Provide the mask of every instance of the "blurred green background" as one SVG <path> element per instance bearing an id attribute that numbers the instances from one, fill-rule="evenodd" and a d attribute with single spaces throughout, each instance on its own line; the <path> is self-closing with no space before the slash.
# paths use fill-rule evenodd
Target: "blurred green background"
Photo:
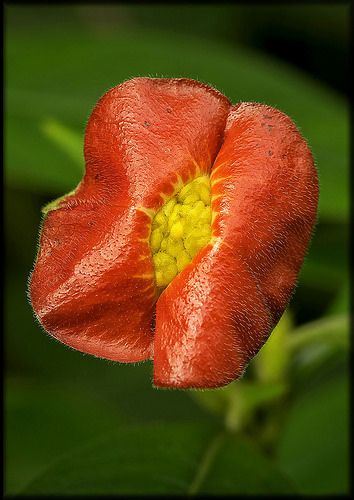
<path id="1" fill-rule="evenodd" d="M 102 493 L 187 493 L 330 494 L 348 492 L 348 202 L 348 42 L 349 8 L 348 4 L 268 6 L 218 5 L 119 5 L 5 6 L 5 222 L 6 244 L 5 300 L 6 356 L 5 389 L 5 493 L 49 494 Z M 35 257 L 42 205 L 74 188 L 82 176 L 82 144 L 85 125 L 95 103 L 105 91 L 124 80 L 136 76 L 192 77 L 213 85 L 234 101 L 255 100 L 280 108 L 294 119 L 309 143 L 317 163 L 321 188 L 319 217 L 317 228 L 291 305 L 265 347 L 251 363 L 244 378 L 223 389 L 211 391 L 159 391 L 151 388 L 151 364 L 121 365 L 87 356 L 63 346 L 46 335 L 36 322 L 26 297 L 27 280 Z"/>

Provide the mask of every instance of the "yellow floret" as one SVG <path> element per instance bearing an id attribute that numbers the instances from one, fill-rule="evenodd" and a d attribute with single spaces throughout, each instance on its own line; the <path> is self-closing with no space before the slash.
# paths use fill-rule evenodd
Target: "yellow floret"
<path id="1" fill-rule="evenodd" d="M 160 251 L 154 255 L 153 258 L 155 265 L 162 268 L 174 263 L 174 259 L 169 254 Z"/>
<path id="2" fill-rule="evenodd" d="M 159 249 L 163 238 L 163 234 L 161 230 L 162 229 L 156 229 L 152 231 L 150 242 L 152 250 L 153 254 L 154 253 L 158 252 Z"/>
<path id="3" fill-rule="evenodd" d="M 204 184 L 200 184 L 198 187 L 198 193 L 201 200 L 205 205 L 210 204 L 210 189 L 207 188 Z"/>
<path id="4" fill-rule="evenodd" d="M 188 183 L 181 189 L 177 196 L 179 202 L 183 202 L 185 198 L 189 193 L 192 188 L 191 184 L 193 183 Z"/>
<path id="5" fill-rule="evenodd" d="M 160 248 L 163 250 L 165 250 L 167 246 L 168 239 L 166 236 L 161 242 Z"/>
<path id="6" fill-rule="evenodd" d="M 183 225 L 181 221 L 178 221 L 173 224 L 170 230 L 170 234 L 173 239 L 178 240 L 182 238 L 183 236 Z"/>
<path id="7" fill-rule="evenodd" d="M 164 281 L 163 285 L 166 286 L 171 282 L 176 275 L 177 275 L 178 271 L 177 266 L 175 261 L 174 263 L 166 267 L 163 272 Z"/>
<path id="8" fill-rule="evenodd" d="M 175 258 L 184 250 L 183 240 L 182 239 L 178 240 L 174 240 L 173 238 L 168 238 L 167 242 L 166 251 L 168 254 Z"/>
<path id="9" fill-rule="evenodd" d="M 193 204 L 194 203 L 199 200 L 199 196 L 197 192 L 192 192 L 192 193 L 185 197 L 183 203 L 189 205 Z"/>
<path id="10" fill-rule="evenodd" d="M 166 216 L 165 216 L 163 211 L 160 210 L 156 215 L 154 219 L 154 223 L 158 224 L 156 225 L 161 225 L 168 221 L 167 220 Z"/>
<path id="11" fill-rule="evenodd" d="M 191 258 L 195 255 L 198 249 L 198 237 L 194 236 L 195 235 L 191 235 L 185 239 L 184 244 L 185 248 L 187 252 Z"/>
<path id="12" fill-rule="evenodd" d="M 158 211 L 153 220 L 150 241 L 155 271 L 156 286 L 164 289 L 191 261 L 198 252 L 209 243 L 211 236 L 211 208 L 210 181 L 208 176 L 201 176 L 188 183 Z"/>
<path id="13" fill-rule="evenodd" d="M 177 264 L 178 272 L 180 272 L 190 263 L 191 259 L 190 257 L 185 250 L 181 250 L 183 251 L 177 256 Z"/>
<path id="14" fill-rule="evenodd" d="M 167 225 L 169 230 L 171 230 L 172 226 L 180 219 L 179 210 L 177 210 L 178 205 L 175 206 L 176 210 L 174 209 L 168 219 L 168 221 Z"/>
<path id="15" fill-rule="evenodd" d="M 200 216 L 200 221 L 209 225 L 210 225 L 211 221 L 211 208 L 212 207 L 208 206 L 207 207 L 206 206 Z"/>
<path id="16" fill-rule="evenodd" d="M 169 217 L 173 209 L 176 204 L 176 200 L 177 199 L 173 198 L 163 206 L 163 211 L 166 217 Z"/>
<path id="17" fill-rule="evenodd" d="M 189 205 L 183 205 L 185 204 L 180 205 L 179 203 L 180 210 L 179 211 L 181 217 L 187 217 L 190 212 L 191 208 Z"/>
<path id="18" fill-rule="evenodd" d="M 191 208 L 191 212 L 190 212 L 193 218 L 199 218 L 205 209 L 206 208 L 204 203 L 200 200 L 196 202 L 195 202 L 192 209 Z"/>

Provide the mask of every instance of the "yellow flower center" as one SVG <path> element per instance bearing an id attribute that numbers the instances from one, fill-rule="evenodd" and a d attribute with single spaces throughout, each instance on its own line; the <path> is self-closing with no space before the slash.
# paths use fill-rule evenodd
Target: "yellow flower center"
<path id="1" fill-rule="evenodd" d="M 211 236 L 211 205 L 210 180 L 208 176 L 201 176 L 188 183 L 157 212 L 153 220 L 150 241 L 154 262 L 156 283 L 158 287 L 164 288 L 172 281 L 174 277 L 186 267 L 200 250 L 209 243 Z"/>

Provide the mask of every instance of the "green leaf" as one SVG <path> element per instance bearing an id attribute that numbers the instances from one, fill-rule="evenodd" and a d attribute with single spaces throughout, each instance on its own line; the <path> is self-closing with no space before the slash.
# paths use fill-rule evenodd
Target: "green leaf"
<path id="1" fill-rule="evenodd" d="M 329 309 L 328 309 L 327 313 L 331 315 L 337 315 L 343 313 L 343 314 L 347 313 L 350 309 L 349 296 L 349 281 L 348 278 L 337 294 L 334 300 L 331 304 Z"/>
<path id="2" fill-rule="evenodd" d="M 318 165 L 321 186 L 320 215 L 322 219 L 337 221 L 346 220 L 348 212 L 348 167 L 349 133 L 348 103 L 332 92 L 293 68 L 262 54 L 239 47 L 172 33 L 143 30 L 136 31 L 100 32 L 100 36 L 93 36 L 82 27 L 69 25 L 64 37 L 55 30 L 42 26 L 34 32 L 17 31 L 10 23 L 6 33 L 6 59 L 13 62 L 7 68 L 7 80 L 5 102 L 7 111 L 6 124 L 6 153 L 7 161 L 6 178 L 10 185 L 34 190 L 55 192 L 59 195 L 73 188 L 80 179 L 76 164 L 38 135 L 38 127 L 49 115 L 76 130 L 83 131 L 88 115 L 99 97 L 108 89 L 134 76 L 190 77 L 212 84 L 234 101 L 260 101 L 279 108 L 291 116 L 299 126 L 310 144 Z"/>
<path id="3" fill-rule="evenodd" d="M 245 379 L 241 379 L 233 382 L 227 386 L 222 388 L 211 390 L 190 392 L 190 396 L 200 404 L 204 408 L 212 413 L 222 417 L 227 429 L 233 432 L 241 432 L 247 426 L 257 410 L 268 406 L 275 401 L 279 400 L 287 391 L 287 385 L 283 382 L 265 382 L 249 381 Z"/>
<path id="4" fill-rule="evenodd" d="M 288 338 L 288 348 L 292 356 L 291 374 L 294 387 L 304 385 L 308 385 L 308 380 L 312 379 L 315 373 L 325 365 L 331 371 L 332 364 L 340 362 L 347 357 L 349 349 L 349 317 L 345 315 L 328 316 L 312 322 L 303 325 L 294 330 Z"/>
<path id="5" fill-rule="evenodd" d="M 349 254 L 348 250 L 349 246 L 349 228 L 347 224 L 329 223 L 323 224 L 317 226 L 313 237 L 308 255 L 301 270 L 300 277 L 300 282 L 310 287 L 320 289 L 324 292 L 336 292 L 342 285 L 349 273 Z M 316 295 L 311 297 L 311 302 L 322 299 Z"/>
<path id="6" fill-rule="evenodd" d="M 276 382 L 284 382 L 287 377 L 289 358 L 289 353 L 287 343 L 287 339 L 293 322 L 289 311 L 286 311 L 272 332 L 269 338 L 259 352 L 252 361 L 252 365 L 256 374 L 258 379 L 267 383 Z"/>
<path id="7" fill-rule="evenodd" d="M 246 441 L 236 437 L 229 436 L 213 427 L 200 422 L 192 424 L 163 424 L 135 427 L 120 426 L 115 433 L 103 438 L 62 457 L 26 488 L 22 493 L 34 495 L 69 494 L 155 494 L 238 493 L 286 493 L 294 491 L 289 481 L 256 449 Z"/>
<path id="8" fill-rule="evenodd" d="M 10 112 L 6 122 L 5 143 L 5 152 L 7 159 L 7 165 L 5 171 L 5 182 L 11 187 L 18 189 L 42 193 L 53 196 L 65 193 L 77 186 L 82 176 L 82 170 L 73 159 L 40 132 L 41 120 L 25 117 L 13 117 Z"/>
<path id="9" fill-rule="evenodd" d="M 80 135 L 56 120 L 52 119 L 47 119 L 41 125 L 42 132 L 65 152 L 71 158 L 77 163 L 83 173 L 83 155 L 82 151 L 83 147 L 83 140 Z"/>
<path id="10" fill-rule="evenodd" d="M 233 392 L 229 394 L 229 398 L 225 421 L 226 428 L 235 431 L 242 431 L 252 420 L 258 410 L 267 408 L 273 403 L 277 401 L 285 395 L 287 391 L 287 385 L 283 382 L 278 382 L 258 383 L 257 381 L 249 382 L 242 380 L 234 383 Z"/>
<path id="11" fill-rule="evenodd" d="M 288 338 L 288 348 L 294 353 L 311 345 L 312 344 L 327 344 L 347 350 L 349 346 L 349 317 L 344 314 L 324 318 L 308 323 L 294 330 Z"/>
<path id="12" fill-rule="evenodd" d="M 214 463 L 214 464 L 200 489 L 200 493 L 211 494 L 236 494 L 259 495 L 282 494 L 286 495 L 296 493 L 296 489 L 293 484 L 286 475 L 280 475 L 273 462 L 261 455 L 256 447 L 252 444 L 244 439 L 235 437 L 229 437 Z"/>
<path id="13" fill-rule="evenodd" d="M 127 419 L 123 417 L 116 406 L 105 398 L 86 387 L 78 387 L 74 384 L 70 385 L 45 381 L 36 381 L 27 376 L 27 380 L 16 378 L 9 379 L 6 384 L 5 412 L 6 422 L 6 490 L 8 494 L 15 494 L 22 488 L 34 477 L 40 473 L 54 460 L 63 453 L 97 436 L 104 435 L 110 432 Z"/>
<path id="14" fill-rule="evenodd" d="M 303 392 L 302 396 L 295 400 L 291 409 L 278 447 L 277 460 L 280 468 L 289 475 L 298 487 L 300 492 L 304 494 L 349 494 L 349 405 L 348 376 L 347 372 L 343 370 L 321 384 L 309 387 Z"/>

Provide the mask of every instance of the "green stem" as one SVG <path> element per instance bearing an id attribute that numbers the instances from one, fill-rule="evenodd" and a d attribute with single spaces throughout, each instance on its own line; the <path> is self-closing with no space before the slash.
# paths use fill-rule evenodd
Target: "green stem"
<path id="1" fill-rule="evenodd" d="M 349 337 L 348 333 L 349 329 L 349 320 L 347 315 L 341 315 L 317 320 L 295 329 L 288 337 L 287 341 L 289 350 L 293 353 L 312 343 L 319 342 L 329 341 L 343 347 L 347 347 L 349 341 Z"/>
<path id="2" fill-rule="evenodd" d="M 209 445 L 204 455 L 196 472 L 195 476 L 192 481 L 187 493 L 189 495 L 193 495 L 197 494 L 207 475 L 213 462 L 215 461 L 216 455 L 220 448 L 225 438 L 226 434 L 224 431 L 215 436 Z"/>

